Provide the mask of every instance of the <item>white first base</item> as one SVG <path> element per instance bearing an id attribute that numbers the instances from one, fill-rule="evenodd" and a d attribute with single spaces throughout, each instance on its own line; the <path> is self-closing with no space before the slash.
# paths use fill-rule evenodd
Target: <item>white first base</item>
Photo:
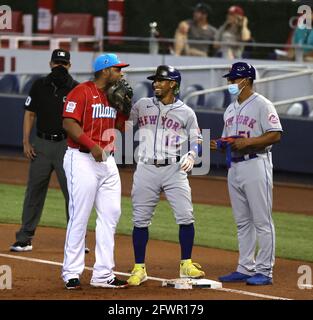
<path id="1" fill-rule="evenodd" d="M 184 289 L 203 288 L 218 289 L 222 288 L 222 283 L 220 282 L 215 281 L 207 279 L 201 279 L 180 278 L 176 279 L 164 280 L 162 283 L 162 287 L 171 287 L 177 289 Z"/>

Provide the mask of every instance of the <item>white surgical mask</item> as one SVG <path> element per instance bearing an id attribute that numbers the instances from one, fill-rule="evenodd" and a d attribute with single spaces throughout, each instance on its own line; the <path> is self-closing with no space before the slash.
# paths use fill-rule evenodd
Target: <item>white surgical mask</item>
<path id="1" fill-rule="evenodd" d="M 240 89 L 239 90 L 239 85 L 243 80 L 244 82 L 244 79 L 238 83 L 233 84 L 229 84 L 228 86 L 228 90 L 230 94 L 235 95 L 240 95 L 240 94 L 244 88 L 244 87 Z"/>

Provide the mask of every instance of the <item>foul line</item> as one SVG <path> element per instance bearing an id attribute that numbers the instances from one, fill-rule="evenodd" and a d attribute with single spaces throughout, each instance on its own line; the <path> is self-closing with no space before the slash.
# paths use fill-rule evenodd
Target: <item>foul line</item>
<path id="1" fill-rule="evenodd" d="M 233 289 L 225 288 L 216 288 L 218 289 L 213 289 L 215 290 L 227 292 L 230 292 L 240 294 L 257 297 L 259 298 L 263 298 L 275 300 L 293 300 L 293 299 L 281 297 L 268 295 L 261 294 L 245 291 Z"/>
<path id="2" fill-rule="evenodd" d="M 294 300 L 287 298 L 274 296 L 261 294 L 240 290 L 225 288 L 220 288 L 218 289 L 209 289 L 211 290 L 215 290 L 219 291 L 228 292 L 245 295 L 252 296 L 259 298 L 271 299 L 276 300 Z M 31 258 L 23 256 L 18 256 L 6 254 L 0 254 L 0 257 L 8 258 L 27 261 L 31 262 L 35 262 L 45 264 L 58 266 L 62 266 L 62 264 L 63 263 L 46 260 L 34 258 Z M 167 279 L 152 277 L 148 276 L 149 281 L 150 280 L 162 282 L 170 279 Z M 124 276 L 128 276 L 132 275 L 130 273 L 126 273 L 114 271 L 115 274 Z M 92 271 L 94 269 L 91 267 L 85 267 L 86 270 Z"/>
<path id="3" fill-rule="evenodd" d="M 313 285 L 309 284 L 299 284 L 299 286 L 298 284 L 299 288 L 304 289 L 313 289 Z"/>

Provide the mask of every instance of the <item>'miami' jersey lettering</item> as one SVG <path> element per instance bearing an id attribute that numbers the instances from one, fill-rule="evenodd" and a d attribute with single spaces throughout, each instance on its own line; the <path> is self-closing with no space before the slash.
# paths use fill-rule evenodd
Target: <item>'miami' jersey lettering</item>
<path id="1" fill-rule="evenodd" d="M 92 118 L 94 119 L 99 118 L 111 118 L 115 119 L 116 117 L 117 112 L 116 109 L 108 106 L 103 106 L 105 105 L 99 103 L 97 104 L 92 104 L 91 106 L 93 110 L 92 114 Z"/>

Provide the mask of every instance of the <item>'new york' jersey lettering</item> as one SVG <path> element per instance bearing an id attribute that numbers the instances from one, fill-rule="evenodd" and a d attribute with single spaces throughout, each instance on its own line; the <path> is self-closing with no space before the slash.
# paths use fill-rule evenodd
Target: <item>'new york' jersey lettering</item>
<path id="1" fill-rule="evenodd" d="M 235 120 L 235 124 L 239 124 L 247 127 L 251 129 L 254 129 L 254 125 L 256 124 L 257 120 L 248 116 L 240 115 L 235 116 L 237 117 L 232 116 L 226 119 L 225 124 L 226 127 L 230 127 L 233 126 L 234 122 L 234 118 Z"/>
<path id="2" fill-rule="evenodd" d="M 202 140 L 201 134 L 197 122 L 196 116 L 193 110 L 181 101 L 177 100 L 174 104 L 164 105 L 155 98 L 142 98 L 133 106 L 129 120 L 131 120 L 139 126 L 139 157 L 150 159 L 162 159 L 170 157 L 175 157 L 181 155 L 181 149 L 183 144 L 188 140 L 193 141 L 191 142 Z"/>
<path id="3" fill-rule="evenodd" d="M 266 132 L 275 131 L 282 131 L 282 127 L 280 123 L 279 117 L 273 104 L 267 99 L 259 94 L 255 93 L 249 97 L 249 98 L 239 105 L 238 101 L 231 103 L 226 110 L 224 114 L 224 129 L 222 135 L 223 137 L 227 137 L 237 135 L 241 135 L 245 137 L 256 137 L 260 136 Z"/>

